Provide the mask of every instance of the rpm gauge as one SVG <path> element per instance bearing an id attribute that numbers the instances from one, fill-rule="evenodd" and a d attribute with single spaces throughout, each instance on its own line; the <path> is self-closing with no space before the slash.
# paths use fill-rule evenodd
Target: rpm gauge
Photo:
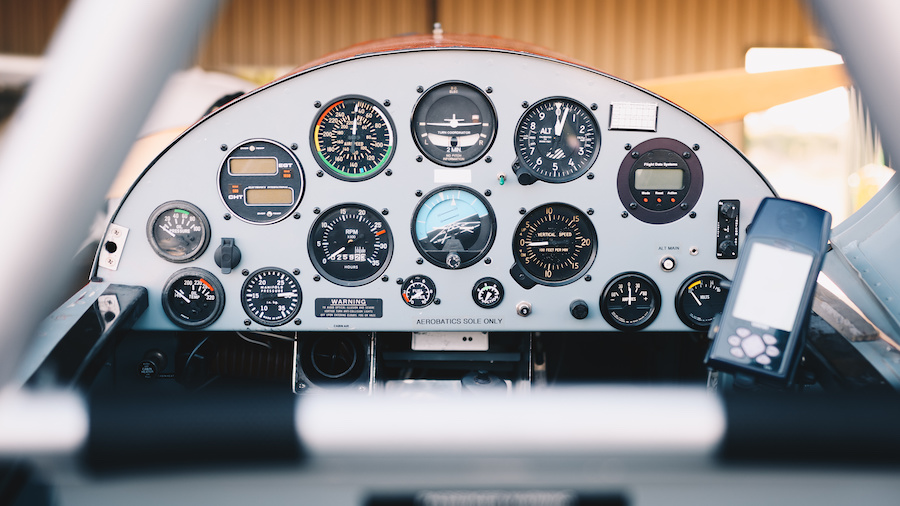
<path id="1" fill-rule="evenodd" d="M 484 197 L 468 188 L 457 186 L 449 186 L 437 189 L 426 195 L 416 208 L 412 229 L 414 242 L 419 252 L 432 264 L 447 269 L 456 269 L 473 265 L 486 255 L 494 240 L 496 221 L 493 211 Z"/>
<path id="2" fill-rule="evenodd" d="M 171 201 L 161 205 L 154 210 L 147 224 L 147 235 L 151 246 L 156 253 L 166 260 L 177 263 L 182 263 L 190 261 L 200 256 L 208 246 L 210 238 L 210 226 L 206 217 L 199 208 L 187 202 L 181 201 Z"/>
<path id="3" fill-rule="evenodd" d="M 175 273 L 168 279 L 162 292 L 162 305 L 165 313 L 170 320 L 177 325 L 184 328 L 195 329 L 206 327 L 218 319 L 224 309 L 225 301 L 224 289 L 216 277 L 206 270 L 195 268 L 186 268 Z"/>
<path id="4" fill-rule="evenodd" d="M 554 97 L 544 99 L 530 107 L 522 116 L 516 129 L 516 150 L 519 166 L 516 171 L 527 171 L 536 178 L 549 183 L 564 183 L 577 178 L 586 172 L 593 165 L 600 147 L 600 130 L 590 111 L 584 106 L 570 98 Z M 534 180 L 518 177 L 521 182 Z"/>
<path id="5" fill-rule="evenodd" d="M 683 282 L 676 295 L 676 312 L 683 323 L 696 330 L 705 330 L 709 328 L 715 315 L 723 311 L 729 289 L 724 286 L 728 280 L 723 276 L 715 272 L 708 271 L 694 274 Z"/>
<path id="6" fill-rule="evenodd" d="M 286 271 L 273 267 L 268 267 L 256 271 L 249 275 L 242 287 L 241 294 L 243 307 L 246 313 L 253 321 L 266 326 L 277 326 L 289 322 L 298 312 L 302 301 L 302 294 L 297 280 Z"/>
<path id="7" fill-rule="evenodd" d="M 390 228 L 380 213 L 367 206 L 359 204 L 342 204 L 324 211 L 314 224 L 310 232 L 308 242 L 308 251 L 313 264 L 319 273 L 328 280 L 343 286 L 358 286 L 363 285 L 377 278 L 386 268 L 393 253 L 393 242 Z"/>
<path id="8" fill-rule="evenodd" d="M 594 260 L 597 249 L 597 239 L 596 232 L 588 217 L 578 209 L 563 203 L 552 203 L 537 207 L 524 216 L 516 228 L 513 240 L 513 252 L 515 263 L 510 272 L 515 280 L 526 289 L 533 287 L 537 283 L 550 286 L 559 286 L 573 282 L 586 272 Z"/>
<path id="9" fill-rule="evenodd" d="M 639 330 L 649 325 L 658 315 L 660 307 L 660 292 L 654 281 L 641 273 L 629 272 L 618 275 L 609 282 L 604 289 L 600 299 L 601 314 L 608 323 L 619 330 Z"/>
<path id="10" fill-rule="evenodd" d="M 457 167 L 470 164 L 481 158 L 490 147 L 495 137 L 496 129 L 496 115 L 493 105 L 485 94 L 473 85 L 463 82 L 445 82 L 436 85 L 424 92 L 415 106 L 412 119 L 413 136 L 420 151 L 430 160 L 440 165 L 451 167 Z"/>
<path id="11" fill-rule="evenodd" d="M 317 118 L 311 132 L 310 143 L 317 162 L 326 172 L 339 179 L 350 181 L 358 181 L 368 179 L 380 173 L 388 164 L 393 156 L 395 145 L 394 126 L 387 112 L 375 102 L 363 97 L 355 96 L 347 96 L 336 100 L 327 106 Z"/>

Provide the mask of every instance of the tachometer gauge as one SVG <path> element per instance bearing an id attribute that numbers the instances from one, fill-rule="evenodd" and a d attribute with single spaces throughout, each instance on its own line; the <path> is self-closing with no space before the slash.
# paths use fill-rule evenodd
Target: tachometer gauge
<path id="1" fill-rule="evenodd" d="M 184 328 L 197 329 L 205 327 L 216 321 L 223 311 L 225 303 L 225 295 L 221 284 L 216 277 L 209 272 L 199 268 L 187 268 L 176 272 L 168 279 L 162 292 L 162 305 L 165 313 L 170 320 L 177 325 Z"/>
<path id="2" fill-rule="evenodd" d="M 412 121 L 412 130 L 415 141 L 420 150 L 428 159 L 443 166 L 456 167 L 471 164 L 483 156 L 491 146 L 496 132 L 496 114 L 493 106 L 488 98 L 481 90 L 470 84 L 462 82 L 445 82 L 436 85 L 424 92 L 415 106 Z"/>
<path id="3" fill-rule="evenodd" d="M 533 287 L 537 283 L 550 286 L 564 285 L 574 281 L 584 274 L 593 262 L 597 249 L 596 232 L 588 217 L 578 209 L 563 203 L 552 203 L 540 206 L 529 212 L 517 225 L 513 239 L 513 252 L 515 263 L 510 272 L 515 280 L 526 289 Z"/>
<path id="4" fill-rule="evenodd" d="M 429 277 L 422 275 L 414 275 L 406 279 L 401 286 L 401 296 L 406 304 L 415 308 L 422 308 L 427 306 L 434 302 L 436 295 L 436 287 L 433 281 Z"/>
<path id="5" fill-rule="evenodd" d="M 619 330 L 640 330 L 649 325 L 658 315 L 660 307 L 660 292 L 653 280 L 643 274 L 635 272 L 629 272 L 618 275 L 607 284 L 602 293 L 600 300 L 600 306 L 601 314 L 608 323 Z"/>
<path id="6" fill-rule="evenodd" d="M 573 180 L 585 173 L 593 164 L 598 154 L 600 143 L 600 131 L 593 116 L 586 107 L 571 99 L 559 97 L 545 99 L 531 106 L 520 119 L 516 131 L 516 145 L 519 166 L 516 171 L 527 171 L 536 178 L 549 183 L 561 183 Z M 533 183 L 533 178 L 525 180 Z"/>
<path id="7" fill-rule="evenodd" d="M 416 208 L 412 229 L 414 242 L 419 252 L 431 263 L 439 267 L 450 269 L 463 268 L 474 264 L 486 255 L 494 240 L 496 220 L 493 211 L 484 197 L 468 188 L 455 186 L 449 186 L 436 189 L 424 197 Z"/>
<path id="8" fill-rule="evenodd" d="M 715 272 L 708 271 L 694 274 L 683 282 L 677 293 L 675 303 L 678 316 L 687 326 L 697 330 L 705 330 L 709 328 L 714 316 L 723 311 L 728 292 L 727 288 L 723 287 L 723 282 L 727 282 L 727 278 Z"/>
<path id="9" fill-rule="evenodd" d="M 338 99 L 327 106 L 315 121 L 310 138 L 311 147 L 317 162 L 327 173 L 342 180 L 355 181 L 368 179 L 380 173 L 388 164 L 393 156 L 395 145 L 394 126 L 387 112 L 375 102 L 363 97 L 355 96 L 346 96 Z"/>
<path id="10" fill-rule="evenodd" d="M 393 242 L 390 228 L 380 213 L 367 206 L 359 204 L 342 204 L 324 211 L 314 223 L 309 235 L 308 250 L 312 263 L 320 274 L 327 279 L 342 286 L 360 286 L 377 278 L 387 267 L 393 253 Z"/>
<path id="11" fill-rule="evenodd" d="M 210 225 L 205 215 L 195 206 L 185 201 L 171 201 L 161 205 L 154 210 L 147 223 L 147 235 L 151 246 L 156 253 L 166 260 L 177 263 L 188 262 L 200 256 L 207 248 L 210 238 Z"/>
<path id="12" fill-rule="evenodd" d="M 288 322 L 296 315 L 300 308 L 302 301 L 302 294 L 297 280 L 287 271 L 273 267 L 268 267 L 256 271 L 250 274 L 243 284 L 241 292 L 241 301 L 246 314 L 254 321 L 260 324 L 268 326 L 277 326 Z"/>

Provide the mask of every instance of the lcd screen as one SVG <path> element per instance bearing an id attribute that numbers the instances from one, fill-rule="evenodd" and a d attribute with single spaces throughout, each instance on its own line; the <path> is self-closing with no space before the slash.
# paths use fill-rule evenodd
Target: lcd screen
<path id="1" fill-rule="evenodd" d="M 277 158 L 233 158 L 229 160 L 230 173 L 233 175 L 272 175 L 277 174 L 278 170 Z"/>
<path id="2" fill-rule="evenodd" d="M 733 313 L 736 318 L 772 328 L 789 331 L 793 328 L 814 256 L 809 254 L 780 248 L 767 244 L 757 242 L 752 244 L 746 266 L 736 296 Z"/>
<path id="3" fill-rule="evenodd" d="M 245 193 L 245 201 L 247 205 L 289 205 L 293 204 L 293 192 L 291 188 L 248 188 Z"/>
<path id="4" fill-rule="evenodd" d="M 676 168 L 674 169 L 656 168 L 635 169 L 635 176 L 634 187 L 638 190 L 681 190 L 684 186 L 684 170 Z"/>

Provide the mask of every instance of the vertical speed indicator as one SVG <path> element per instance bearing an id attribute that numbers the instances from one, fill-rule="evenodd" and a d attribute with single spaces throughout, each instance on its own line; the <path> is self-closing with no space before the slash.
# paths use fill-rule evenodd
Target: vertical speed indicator
<path id="1" fill-rule="evenodd" d="M 591 265 L 596 255 L 597 247 L 596 232 L 588 217 L 579 210 L 569 205 L 560 203 L 551 203 L 537 207 L 524 216 L 516 228 L 513 243 L 513 251 L 515 262 L 510 272 L 514 279 L 526 289 L 538 284 L 550 286 L 560 286 L 573 282 L 586 272 Z"/>

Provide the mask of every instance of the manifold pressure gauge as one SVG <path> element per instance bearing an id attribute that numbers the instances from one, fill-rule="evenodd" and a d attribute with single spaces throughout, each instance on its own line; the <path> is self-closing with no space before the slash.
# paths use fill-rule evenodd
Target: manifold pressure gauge
<path id="1" fill-rule="evenodd" d="M 250 274 L 243 284 L 241 292 L 241 301 L 246 314 L 254 321 L 262 325 L 271 326 L 277 326 L 289 322 L 296 315 L 300 308 L 302 300 L 302 294 L 297 280 L 289 273 L 283 269 L 272 267 L 266 267 L 258 270 Z"/>
<path id="2" fill-rule="evenodd" d="M 216 321 L 222 313 L 225 303 L 224 289 L 218 279 L 208 271 L 197 268 L 186 268 L 176 272 L 168 279 L 162 292 L 162 304 L 164 312 L 171 321 L 182 328 L 197 329 L 205 327 Z"/>

